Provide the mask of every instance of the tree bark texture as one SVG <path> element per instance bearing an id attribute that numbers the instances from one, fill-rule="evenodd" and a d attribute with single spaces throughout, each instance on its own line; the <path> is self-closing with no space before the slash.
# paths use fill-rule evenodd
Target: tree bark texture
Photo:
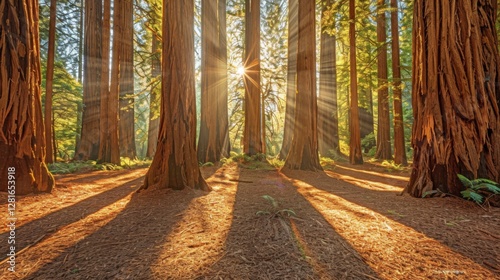
<path id="1" fill-rule="evenodd" d="M 317 118 L 316 76 L 316 56 L 315 33 L 315 1 L 303 0 L 299 0 L 298 5 L 298 41 L 297 64 L 297 87 L 295 125 L 293 137 L 290 149 L 284 165 L 284 169 L 297 170 L 311 170 L 313 171 L 322 170 L 319 160 L 318 151 Z"/>
<path id="2" fill-rule="evenodd" d="M 20 195 L 38 191 L 50 192 L 54 185 L 54 179 L 48 170 L 45 162 L 46 150 L 45 146 L 44 125 L 42 117 L 41 93 L 40 53 L 38 19 L 38 1 L 34 0 L 24 1 L 0 1 L 0 159 L 0 191 L 12 190 L 12 186 L 16 187 L 14 193 Z M 13 175 L 15 179 L 9 179 L 9 174 Z M 15 180 L 15 184 L 8 183 Z"/>
<path id="3" fill-rule="evenodd" d="M 349 23 L 350 61 L 350 109 L 349 116 L 350 144 L 349 142 L 350 150 L 349 156 L 351 164 L 362 164 L 363 162 L 361 147 L 360 128 L 358 98 L 357 79 L 356 56 L 356 45 L 355 22 L 355 0 L 349 0 L 349 17 L 350 25 Z"/>
<path id="4" fill-rule="evenodd" d="M 162 92 L 159 139 L 157 149 L 150 167 L 146 175 L 142 190 L 154 185 L 159 188 L 168 188 L 177 189 L 192 188 L 206 190 L 210 189 L 201 175 L 199 168 L 195 146 L 196 138 L 196 117 L 194 63 L 194 1 L 172 0 L 174 1 L 163 1 L 162 50 L 162 57 L 167 58 L 162 60 Z"/>
<path id="5" fill-rule="evenodd" d="M 443 192 L 459 195 L 463 187 L 456 175 L 461 174 L 470 178 L 487 178 L 498 181 L 500 168 L 500 150 L 498 97 L 500 93 L 500 63 L 498 49 L 498 40 L 495 29 L 497 5 L 490 1 L 457 1 L 439 0 L 429 1 L 417 0 L 414 7 L 413 52 L 413 99 L 414 121 L 412 144 L 414 151 L 413 168 L 409 183 L 405 191 L 413 196 L 420 197 L 430 191 L 438 189 Z"/>
<path id="6" fill-rule="evenodd" d="M 54 162 L 57 158 L 57 154 L 55 150 L 55 146 L 53 144 L 53 133 L 52 110 L 53 84 L 54 68 L 55 44 L 56 18 L 56 0 L 51 0 L 50 5 L 49 33 L 48 44 L 48 48 L 46 74 L 46 91 L 45 96 L 44 119 L 45 130 L 46 146 L 46 162 L 50 163 Z"/>
<path id="7" fill-rule="evenodd" d="M 100 117 L 100 144 L 98 162 L 105 162 L 120 165 L 120 159 L 118 137 L 118 95 L 116 91 L 111 91 L 109 81 L 110 75 L 109 71 L 110 55 L 110 34 L 111 0 L 104 0 L 103 22 L 102 33 L 102 37 L 101 92 Z M 116 24 L 120 22 L 121 10 L 115 9 L 115 28 L 118 28 Z M 113 64 L 113 71 L 117 72 L 116 65 Z M 118 40 L 114 40 L 114 45 L 119 44 Z M 119 35 L 120 31 L 116 30 L 114 34 Z M 117 58 L 120 56 L 114 53 L 113 57 Z M 113 78 L 116 78 L 117 74 L 116 72 Z M 117 8 L 121 7 L 117 5 Z"/>
<path id="8" fill-rule="evenodd" d="M 320 73 L 319 96 L 318 133 L 319 139 L 319 151 L 321 155 L 326 156 L 332 151 L 337 154 L 340 154 L 338 130 L 337 96 L 336 67 L 336 37 L 325 32 L 324 32 L 322 27 L 321 38 L 320 61 Z M 332 4 L 332 0 L 327 0 L 322 5 L 322 18 L 324 17 L 327 10 Z"/>
<path id="9" fill-rule="evenodd" d="M 100 122 L 100 106 L 101 74 L 102 28 L 102 0 L 85 0 L 84 58 L 83 100 L 82 127 L 80 141 L 75 158 L 81 160 L 95 160 L 98 158 L 99 146 Z"/>
<path id="10" fill-rule="evenodd" d="M 245 73 L 244 77 L 245 91 L 245 100 L 244 104 L 245 112 L 245 122 L 243 142 L 244 142 L 244 154 L 253 155 L 263 152 L 263 147 L 261 131 L 261 102 L 260 69 L 260 0 L 246 0 L 245 25 L 245 50 L 244 61 Z"/>
<path id="11" fill-rule="evenodd" d="M 202 61 L 201 66 L 202 72 L 201 105 L 201 113 L 200 132 L 198 144 L 198 160 L 201 162 L 218 162 L 223 156 L 227 157 L 229 153 L 228 148 L 228 123 L 227 100 L 227 52 L 222 52 L 226 47 L 226 38 L 222 38 L 225 34 L 225 1 L 202 1 Z M 223 61 L 225 56 L 226 61 Z"/>
<path id="12" fill-rule="evenodd" d="M 391 22 L 392 44 L 392 61 L 393 83 L 393 90 L 394 130 L 394 163 L 397 164 L 407 165 L 407 160 L 405 142 L 404 134 L 403 117 L 401 72 L 400 57 L 398 18 L 398 7 L 397 0 L 391 0 Z"/>
<path id="13" fill-rule="evenodd" d="M 122 20 L 122 36 L 119 44 L 121 44 L 120 62 L 119 89 L 120 90 L 119 97 L 119 131 L 120 155 L 131 159 L 136 158 L 135 132 L 134 97 L 134 81 L 133 58 L 133 4 L 133 0 L 121 0 L 120 3 L 123 12 L 121 16 Z"/>
<path id="14" fill-rule="evenodd" d="M 377 0 L 377 32 L 378 54 L 377 59 L 378 71 L 378 126 L 375 158 L 385 160 L 392 159 L 390 132 L 389 96 L 388 89 L 388 78 L 386 32 L 386 18 L 385 13 L 386 5 L 385 0 Z M 398 32 L 394 35 L 398 36 Z"/>
<path id="15" fill-rule="evenodd" d="M 284 128 L 283 141 L 279 156 L 280 159 L 285 160 L 288 154 L 292 140 L 294 128 L 295 114 L 295 102 L 297 91 L 296 87 L 297 65 L 298 30 L 298 0 L 289 0 L 288 29 L 288 52 L 287 75 L 287 85 L 286 100 L 285 115 Z"/>

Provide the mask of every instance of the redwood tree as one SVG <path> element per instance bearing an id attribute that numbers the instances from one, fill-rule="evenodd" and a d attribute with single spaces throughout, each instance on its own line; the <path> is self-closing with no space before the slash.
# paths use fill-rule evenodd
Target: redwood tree
<path id="1" fill-rule="evenodd" d="M 38 23 L 38 1 L 34 0 L 23 1 L 1 2 L 0 7 L 0 159 L 0 191 L 12 190 L 12 186 L 15 186 L 15 194 L 25 194 L 38 191 L 50 192 L 54 185 L 54 180 L 47 168 L 45 161 L 46 152 L 45 147 L 44 126 L 42 118 L 41 97 L 40 49 Z"/>
<path id="2" fill-rule="evenodd" d="M 110 56 L 110 26 L 111 0 L 104 0 L 103 24 L 102 31 L 102 44 L 101 87 L 100 122 L 100 134 L 98 162 L 106 162 L 120 165 L 120 158 L 118 142 L 118 95 L 116 90 L 110 90 L 109 78 L 110 78 L 109 70 Z M 121 43 L 118 40 L 120 32 L 117 26 L 120 22 L 121 10 L 117 8 L 115 3 L 114 26 L 115 30 L 114 35 L 114 45 L 118 51 L 120 48 L 116 46 Z M 117 66 L 113 63 L 113 80 L 117 81 L 118 71 Z M 114 58 L 120 57 L 116 52 L 113 55 Z"/>
<path id="3" fill-rule="evenodd" d="M 161 83 L 159 81 L 161 78 L 161 54 L 159 34 L 153 31 L 152 40 L 152 63 L 151 73 L 153 81 L 154 81 L 150 92 L 150 113 L 149 117 L 148 138 L 148 146 L 146 156 L 152 159 L 156 151 L 157 142 L 159 129 L 159 112 L 158 112 L 160 108 L 159 103 L 160 98 L 159 95 L 160 90 L 159 88 Z"/>
<path id="4" fill-rule="evenodd" d="M 206 190 L 210 189 L 201 175 L 199 168 L 195 147 L 196 133 L 195 85 L 194 68 L 194 1 L 172 0 L 163 2 L 163 21 L 162 32 L 163 36 L 162 57 L 167 58 L 162 60 L 162 94 L 160 118 L 160 127 L 158 145 L 151 165 L 145 177 L 144 185 L 140 188 L 145 189 L 153 185 L 159 188 L 169 188 L 176 189 L 193 188 Z"/>
<path id="5" fill-rule="evenodd" d="M 252 155 L 263 152 L 263 145 L 261 132 L 262 130 L 260 118 L 261 118 L 261 101 L 260 78 L 260 0 L 246 0 L 245 13 L 245 40 L 244 63 L 245 73 L 244 77 L 245 91 L 245 100 L 244 104 L 245 114 L 245 121 L 243 143 L 244 141 L 244 154 Z"/>
<path id="6" fill-rule="evenodd" d="M 283 141 L 279 156 L 283 161 L 287 157 L 290 147 L 294 130 L 296 85 L 297 63 L 298 26 L 298 0 L 289 0 L 288 6 L 289 10 L 288 15 L 288 47 L 287 80 L 286 105 L 285 114 Z"/>
<path id="7" fill-rule="evenodd" d="M 390 126 L 389 103 L 389 99 L 387 82 L 388 82 L 387 54 L 386 31 L 385 0 L 377 0 L 377 32 L 378 54 L 377 59 L 378 71 L 378 126 L 375 158 L 382 159 L 391 159 L 392 157 L 390 137 Z"/>
<path id="8" fill-rule="evenodd" d="M 320 63 L 319 105 L 318 123 L 319 145 L 319 150 L 321 155 L 326 156 L 332 151 L 340 155 L 339 137 L 338 132 L 337 95 L 336 68 L 336 39 L 335 35 L 327 33 L 322 27 L 321 38 Z M 322 5 L 322 23 L 324 23 L 327 10 L 332 4 L 332 0 L 326 0 Z M 333 19 L 333 26 L 335 26 L 335 19 Z"/>
<path id="9" fill-rule="evenodd" d="M 291 169 L 310 170 L 314 171 L 318 170 L 322 170 L 319 160 L 318 151 L 317 124 L 316 72 L 316 56 L 315 33 L 315 1 L 305 0 L 299 0 L 298 5 L 298 41 L 297 64 L 297 84 L 296 109 L 294 131 L 293 137 L 290 149 L 284 165 L 284 169 Z"/>
<path id="10" fill-rule="evenodd" d="M 500 135 L 498 99 L 500 92 L 500 60 L 497 46 L 498 40 L 495 29 L 497 5 L 494 1 L 480 1 L 416 0 L 414 8 L 413 51 L 413 100 L 414 120 L 412 144 L 414 150 L 413 169 L 406 192 L 413 196 L 420 197 L 430 191 L 438 189 L 443 192 L 459 195 L 463 187 L 456 175 L 461 174 L 471 178 L 487 178 L 498 181 L 500 168 Z"/>
<path id="11" fill-rule="evenodd" d="M 201 162 L 216 162 L 220 160 L 222 156 L 227 157 L 229 154 L 227 98 L 227 69 L 226 64 L 227 56 L 225 33 L 225 21 L 226 11 L 225 0 L 218 1 L 202 1 L 202 59 L 201 66 L 202 74 L 201 97 L 201 113 L 200 132 L 198 144 L 198 160 Z"/>
<path id="12" fill-rule="evenodd" d="M 350 110 L 349 114 L 350 144 L 349 142 L 350 152 L 349 156 L 351 164 L 362 164 L 363 162 L 361 146 L 360 131 L 359 113 L 358 98 L 357 79 L 356 56 L 355 12 L 355 0 L 349 0 L 349 32 L 350 52 L 349 50 L 350 58 Z"/>
<path id="13" fill-rule="evenodd" d="M 402 98 L 401 75 L 399 38 L 398 21 L 398 9 L 397 0 L 391 0 L 391 22 L 392 44 L 392 59 L 393 81 L 393 99 L 394 121 L 394 160 L 395 164 L 399 164 L 406 165 L 407 163 L 406 151 L 404 135 Z"/>
<path id="14" fill-rule="evenodd" d="M 49 33 L 48 44 L 47 64 L 46 69 L 46 90 L 45 97 L 44 118 L 46 145 L 46 162 L 50 163 L 54 162 L 57 158 L 57 153 L 52 140 L 53 136 L 52 109 L 53 84 L 54 68 L 55 44 L 56 18 L 56 0 L 51 0 L 50 5 Z"/>
<path id="15" fill-rule="evenodd" d="M 101 67 L 101 58 L 102 14 L 102 0 L 85 0 L 85 21 L 84 35 L 85 39 L 84 46 L 84 68 L 83 91 L 83 102 L 82 127 L 80 140 L 75 158 L 82 160 L 97 160 L 99 151 L 100 113 Z"/>
<path id="16" fill-rule="evenodd" d="M 134 106 L 134 81 L 133 58 L 133 30 L 133 0 L 121 0 L 115 2 L 115 7 L 118 3 L 122 8 L 121 23 L 121 37 L 119 41 L 121 48 L 119 63 L 119 72 L 120 70 L 119 81 L 119 135 L 120 155 L 131 158 L 136 158 L 135 134 L 134 123 L 135 123 Z"/>

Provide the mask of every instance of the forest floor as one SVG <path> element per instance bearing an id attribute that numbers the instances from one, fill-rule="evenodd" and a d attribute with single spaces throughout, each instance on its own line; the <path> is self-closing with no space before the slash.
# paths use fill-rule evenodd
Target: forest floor
<path id="1" fill-rule="evenodd" d="M 14 274 L 6 269 L 10 266 L 3 261 L 0 273 L 0 279 L 374 279 L 500 279 L 500 208 L 482 209 L 474 203 L 451 197 L 426 199 L 419 199 L 399 195 L 408 180 L 408 170 L 390 172 L 380 165 L 370 164 L 355 166 L 343 163 L 333 165 L 325 172 L 296 172 L 284 174 L 270 166 L 256 170 L 233 163 L 220 167 L 202 167 L 202 173 L 213 188 L 211 192 L 194 191 L 148 190 L 137 193 L 147 169 L 91 172 L 56 176 L 57 186 L 51 194 L 37 194 L 17 198 L 16 247 L 17 254 Z M 0 254 L 5 257 L 8 251 L 6 226 L 0 230 Z M 7 205 L 2 203 L 0 218 L 7 221 Z M 6 194 L 1 194 L 0 200 L 6 202 Z"/>

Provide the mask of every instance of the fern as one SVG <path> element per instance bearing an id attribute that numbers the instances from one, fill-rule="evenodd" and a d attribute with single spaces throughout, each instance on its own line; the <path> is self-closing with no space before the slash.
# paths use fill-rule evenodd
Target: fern
<path id="1" fill-rule="evenodd" d="M 464 191 L 461 191 L 462 197 L 473 201 L 479 204 L 483 203 L 484 196 L 483 193 L 490 193 L 493 195 L 500 194 L 500 185 L 497 183 L 491 180 L 483 178 L 473 179 L 475 180 L 470 180 L 463 175 L 457 174 L 459 179 L 466 188 Z M 482 193 L 478 193 L 479 190 Z"/>

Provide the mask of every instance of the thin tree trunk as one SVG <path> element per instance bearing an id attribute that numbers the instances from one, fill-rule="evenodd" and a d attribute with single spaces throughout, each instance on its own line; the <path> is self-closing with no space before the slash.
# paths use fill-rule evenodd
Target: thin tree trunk
<path id="1" fill-rule="evenodd" d="M 54 148 L 52 139 L 54 135 L 52 133 L 52 108 L 53 86 L 54 67 L 55 45 L 56 17 L 56 0 L 51 0 L 50 5 L 49 33 L 48 44 L 47 64 L 46 69 L 46 92 L 45 97 L 44 120 L 45 129 L 46 145 L 46 163 L 53 163 L 57 159 L 54 155 Z"/>
<path id="2" fill-rule="evenodd" d="M 284 160 L 287 156 L 291 145 L 294 128 L 295 114 L 296 83 L 297 67 L 297 57 L 298 35 L 298 0 L 289 0 L 288 29 L 288 49 L 287 84 L 286 102 L 285 115 L 284 128 L 283 141 L 279 156 L 280 159 Z"/>
<path id="3" fill-rule="evenodd" d="M 260 71 L 260 0 L 246 0 L 245 25 L 245 56 L 244 61 L 245 73 L 244 77 L 245 91 L 245 122 L 243 142 L 244 142 L 244 154 L 253 155 L 263 152 L 262 134 L 260 118 L 261 106 Z"/>
<path id="4" fill-rule="evenodd" d="M 103 26 L 102 41 L 102 59 L 101 88 L 100 121 L 100 144 L 98 162 L 105 162 L 120 165 L 120 158 L 118 142 L 118 132 L 117 128 L 118 120 L 118 101 L 116 92 L 114 92 L 115 96 L 111 94 L 109 81 L 110 75 L 109 71 L 110 55 L 110 26 L 111 0 L 104 0 Z M 119 15 L 122 11 L 115 8 L 115 25 L 119 20 Z M 116 40 L 113 44 L 117 44 Z"/>
<path id="5" fill-rule="evenodd" d="M 349 0 L 349 22 L 350 20 L 349 29 L 350 53 L 350 126 L 350 156 L 349 154 L 351 164 L 362 164 L 363 162 L 361 147 L 360 131 L 359 112 L 358 100 L 357 77 L 356 59 L 355 22 L 355 0 Z"/>
<path id="6" fill-rule="evenodd" d="M 219 69 L 218 74 L 219 95 L 217 109 L 218 116 L 217 129 L 217 146 L 221 148 L 219 154 L 223 157 L 229 157 L 230 152 L 229 129 L 228 104 L 228 85 L 227 62 L 228 58 L 227 49 L 227 39 L 226 6 L 226 0 L 219 0 L 218 3 L 219 41 Z"/>
<path id="7" fill-rule="evenodd" d="M 470 178 L 487 178 L 498 182 L 500 169 L 500 124 L 498 102 L 500 91 L 500 61 L 495 25 L 497 5 L 489 1 L 458 1 L 438 0 L 430 1 L 416 0 L 414 8 L 413 51 L 413 100 L 414 120 L 412 143 L 414 151 L 413 168 L 409 183 L 405 191 L 415 197 L 421 197 L 431 191 L 439 189 L 441 192 L 459 195 L 464 188 L 458 179 L 456 174 L 461 174 Z"/>
<path id="8" fill-rule="evenodd" d="M 298 13 L 298 41 L 297 64 L 297 86 L 298 92 L 296 100 L 295 129 L 290 149 L 284 165 L 284 170 L 311 170 L 313 171 L 322 170 L 319 160 L 318 151 L 317 118 L 316 76 L 316 55 L 315 32 L 315 1 L 305 0 L 299 0 Z"/>
<path id="9" fill-rule="evenodd" d="M 76 159 L 85 160 L 97 160 L 99 150 L 100 112 L 101 55 L 102 15 L 102 0 L 87 0 L 85 4 L 85 34 L 84 57 L 83 103 L 82 126 L 81 139 L 79 145 L 77 154 L 75 156 Z"/>
<path id="10" fill-rule="evenodd" d="M 377 30 L 378 54 L 377 59 L 378 71 L 378 124 L 376 149 L 375 158 L 387 160 L 392 158 L 390 135 L 390 121 L 389 106 L 388 81 L 387 56 L 386 31 L 385 0 L 377 0 Z"/>
<path id="11" fill-rule="evenodd" d="M 119 130 L 120 152 L 121 156 L 127 157 L 132 159 L 137 157 L 135 141 L 135 137 L 134 92 L 134 81 L 133 58 L 133 0 L 121 0 L 119 5 L 123 5 L 122 24 L 122 35 L 120 43 L 121 45 L 119 87 L 120 91 L 119 114 Z"/>
<path id="12" fill-rule="evenodd" d="M 338 155 L 340 151 L 338 135 L 337 93 L 336 84 L 336 39 L 335 35 L 326 33 L 322 28 L 321 35 L 320 68 L 319 100 L 318 101 L 319 107 L 318 122 L 319 150 L 321 155 L 326 156 L 332 152 Z M 331 0 L 328 0 L 322 4 L 322 19 L 325 17 L 327 10 L 332 4 Z"/>
<path id="13" fill-rule="evenodd" d="M 0 78 L 0 126 L 0 191 L 7 191 L 11 194 L 20 195 L 39 191 L 50 192 L 54 185 L 54 179 L 47 168 L 45 160 L 46 152 L 44 130 L 44 125 L 42 117 L 41 96 L 40 50 L 38 24 L 38 0 L 26 0 L 8 4 L 5 0 L 0 3 Z"/>
<path id="14" fill-rule="evenodd" d="M 399 36 L 398 23 L 398 7 L 397 0 L 391 0 L 391 22 L 392 44 L 392 60 L 393 82 L 393 99 L 394 121 L 394 163 L 396 164 L 407 165 L 406 147 L 405 146 L 403 119 L 402 94 L 401 80 Z"/>
<path id="15" fill-rule="evenodd" d="M 150 94 L 150 114 L 149 119 L 148 140 L 148 144 L 146 156 L 149 158 L 153 158 L 156 151 L 159 129 L 159 122 L 160 120 L 159 115 L 160 105 L 159 107 L 160 98 L 159 94 L 161 90 L 160 88 L 161 72 L 161 59 L 160 61 L 161 53 L 160 44 L 158 34 L 154 33 L 152 40 L 152 78 L 154 81 Z"/>
<path id="16" fill-rule="evenodd" d="M 176 189 L 192 188 L 206 190 L 210 189 L 201 175 L 199 168 L 195 147 L 196 137 L 196 116 L 194 65 L 194 1 L 171 0 L 173 1 L 163 1 L 163 23 L 162 32 L 163 36 L 162 57 L 167 58 L 162 60 L 162 94 L 160 127 L 157 151 L 145 178 L 144 185 L 140 188 L 145 189 L 151 186 Z"/>

